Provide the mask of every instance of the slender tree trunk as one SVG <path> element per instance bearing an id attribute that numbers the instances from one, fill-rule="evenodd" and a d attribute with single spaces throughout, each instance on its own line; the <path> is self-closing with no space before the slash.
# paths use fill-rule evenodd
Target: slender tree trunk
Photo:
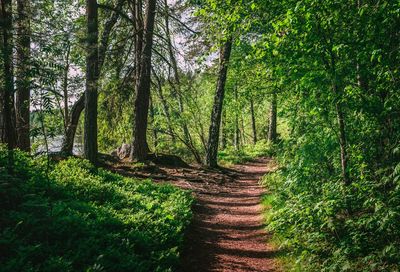
<path id="1" fill-rule="evenodd" d="M 235 116 L 234 133 L 234 137 L 233 141 L 235 150 L 238 151 L 240 148 L 240 137 L 239 120 L 237 113 Z"/>
<path id="2" fill-rule="evenodd" d="M 202 164 L 201 156 L 200 155 L 196 147 L 193 142 L 193 140 L 188 127 L 185 121 L 180 118 L 181 127 L 183 132 L 185 144 L 188 146 L 194 156 L 195 159 L 197 163 Z M 178 104 L 180 117 L 184 112 L 184 105 L 181 93 L 175 89 L 174 85 L 173 83 L 173 88 L 174 88 L 176 92 L 176 96 L 178 100 Z M 175 75 L 178 75 L 177 72 L 177 68 L 175 68 Z M 176 81 L 179 86 L 179 81 Z M 175 77 L 178 78 L 177 76 Z"/>
<path id="3" fill-rule="evenodd" d="M 347 185 L 351 183 L 347 167 L 348 163 L 347 142 L 346 134 L 345 129 L 345 120 L 342 105 L 340 100 L 339 98 L 335 105 L 336 109 L 336 115 L 338 124 L 339 132 L 340 158 L 341 156 L 341 166 L 343 182 Z M 335 94 L 339 97 L 338 88 L 336 84 L 334 83 L 332 87 Z"/>
<path id="4" fill-rule="evenodd" d="M 241 141 L 241 145 L 244 146 L 246 143 L 245 127 L 244 122 L 244 117 L 242 113 L 241 117 L 241 121 L 240 119 L 241 129 L 239 131 L 241 136 L 240 137 Z"/>
<path id="5" fill-rule="evenodd" d="M 79 121 L 80 115 L 83 110 L 84 110 L 85 104 L 85 95 L 83 94 L 74 104 L 71 109 L 67 128 L 64 137 L 62 145 L 61 152 L 65 154 L 70 155 L 73 153 L 73 148 L 74 140 Z"/>
<path id="6" fill-rule="evenodd" d="M 151 81 L 151 62 L 152 52 L 153 36 L 156 8 L 156 0 L 148 0 L 147 3 L 146 16 L 146 20 L 144 32 L 144 43 L 140 65 L 140 76 L 137 85 L 137 92 L 135 102 L 135 107 L 134 111 L 135 115 L 135 124 L 134 129 L 135 131 L 131 156 L 131 159 L 139 161 L 144 161 L 147 157 L 149 151 L 146 138 L 147 134 L 149 104 Z"/>
<path id="7" fill-rule="evenodd" d="M 173 143 L 174 145 L 176 142 L 176 140 L 174 131 L 172 127 L 172 123 L 171 120 L 169 107 L 167 102 L 165 98 L 163 93 L 161 80 L 157 74 L 155 73 L 153 73 L 156 79 L 157 83 L 157 90 L 158 96 L 161 102 L 165 116 L 167 121 L 168 133 L 170 136 Z"/>
<path id="8" fill-rule="evenodd" d="M 257 142 L 257 135 L 256 124 L 254 108 L 254 103 L 252 97 L 250 100 L 250 106 L 251 118 L 252 124 L 253 140 L 253 144 L 256 144 Z"/>
<path id="9" fill-rule="evenodd" d="M 169 132 L 168 132 L 171 136 L 172 140 L 175 142 L 176 138 L 175 140 L 176 134 L 175 136 L 174 131 L 170 122 L 169 108 L 167 102 L 164 97 L 162 92 L 161 83 L 159 77 L 154 73 L 156 79 L 158 83 L 158 93 L 163 106 L 164 112 L 166 115 L 167 120 L 168 124 L 168 128 Z M 193 155 L 197 163 L 202 164 L 202 160 L 200 155 L 191 142 L 188 142 L 185 138 L 183 139 L 178 136 L 178 139 L 183 143 L 184 143 Z M 202 128 L 202 124 L 199 124 L 200 128 Z M 201 134 L 200 137 L 201 139 Z"/>
<path id="10" fill-rule="evenodd" d="M 172 44 L 171 37 L 169 19 L 169 14 L 168 12 L 169 8 L 167 0 L 164 0 L 165 14 L 165 25 L 166 37 L 168 45 L 169 56 L 171 63 L 173 71 L 174 79 L 172 84 L 171 84 L 174 91 L 174 96 L 177 98 L 179 110 L 179 117 L 180 123 L 183 133 L 186 144 L 192 152 L 195 158 L 198 163 L 202 163 L 201 158 L 197 149 L 194 143 L 188 127 L 185 121 L 181 118 L 185 111 L 184 106 L 183 100 L 180 88 L 180 81 L 178 67 Z"/>
<path id="11" fill-rule="evenodd" d="M 156 126 L 155 121 L 155 111 L 152 97 L 150 95 L 150 114 L 153 130 L 152 128 L 153 134 L 153 139 L 154 147 L 156 150 L 158 143 L 158 135 Z"/>
<path id="12" fill-rule="evenodd" d="M 223 109 L 221 120 L 221 127 L 220 144 L 221 148 L 224 149 L 226 148 L 226 116 L 226 110 Z"/>
<path id="13" fill-rule="evenodd" d="M 343 180 L 346 185 L 350 185 L 350 180 L 349 175 L 347 169 L 348 162 L 347 145 L 345 129 L 345 124 L 343 111 L 341 106 L 339 102 L 338 104 L 337 102 L 336 107 L 337 118 L 339 126 L 339 139 L 341 154 L 341 160 L 342 174 Z"/>
<path id="14" fill-rule="evenodd" d="M 226 79 L 227 77 L 228 65 L 231 53 L 232 45 L 232 39 L 230 36 L 221 50 L 220 57 L 220 66 L 217 85 L 216 89 L 216 93 L 214 99 L 214 103 L 211 118 L 211 122 L 209 132 L 209 136 L 207 152 L 206 159 L 206 165 L 210 167 L 218 167 L 217 160 L 218 151 L 219 135 L 219 131 L 221 120 L 225 88 Z"/>
<path id="15" fill-rule="evenodd" d="M 240 137 L 239 120 L 239 116 L 237 107 L 236 105 L 235 111 L 234 130 L 234 147 L 237 152 L 240 148 Z M 238 104 L 238 95 L 237 88 L 235 85 L 234 90 L 235 102 L 237 106 Z"/>
<path id="16" fill-rule="evenodd" d="M 70 156 L 73 152 L 73 147 L 76 131 L 81 114 L 85 107 L 85 94 L 82 94 L 80 98 L 75 102 L 70 111 L 69 116 L 65 116 L 68 120 L 68 125 L 64 136 L 62 145 L 61 152 Z M 105 59 L 109 37 L 112 29 L 116 23 L 119 17 L 119 13 L 114 11 L 108 21 L 105 23 L 104 28 L 100 42 L 99 48 L 98 59 L 98 70 L 99 76 L 105 60 Z M 125 1 L 126 0 L 118 0 L 117 7 L 116 5 L 117 11 L 121 9 Z"/>
<path id="17" fill-rule="evenodd" d="M 330 50 L 330 67 L 327 67 L 331 74 L 332 78 L 332 90 L 336 98 L 336 106 L 335 104 L 336 112 L 336 116 L 338 124 L 339 133 L 338 137 L 339 137 L 340 152 L 341 164 L 341 169 L 343 181 L 345 185 L 349 185 L 351 183 L 350 178 L 347 167 L 348 163 L 347 141 L 345 129 L 345 119 L 342 104 L 341 98 L 342 96 L 338 86 L 338 82 L 337 77 L 335 56 L 332 50 Z"/>
<path id="18" fill-rule="evenodd" d="M 199 125 L 200 129 L 200 130 L 198 134 L 200 138 L 201 143 L 204 151 L 206 152 L 207 150 L 207 142 L 205 133 L 205 129 L 202 123 Z"/>
<path id="19" fill-rule="evenodd" d="M 274 90 L 272 95 L 272 99 L 270 107 L 269 120 L 268 137 L 268 141 L 271 142 L 276 142 L 277 138 L 277 95 L 276 90 Z"/>
<path id="20" fill-rule="evenodd" d="M 67 45 L 67 53 L 65 59 L 64 75 L 63 82 L 63 92 L 64 112 L 64 126 L 65 132 L 67 131 L 69 119 L 69 111 L 68 96 L 69 98 L 68 91 L 68 74 L 70 66 L 69 57 L 70 59 L 70 44 L 68 40 Z"/>
<path id="21" fill-rule="evenodd" d="M 86 0 L 87 30 L 87 46 L 86 69 L 86 78 L 85 101 L 85 116 L 84 139 L 84 157 L 94 164 L 97 164 L 98 143 L 97 142 L 97 115 L 98 83 L 98 29 L 98 11 L 97 0 Z"/>
<path id="22" fill-rule="evenodd" d="M 30 13 L 31 15 L 30 6 L 30 0 L 17 0 L 17 7 L 18 16 L 17 25 L 17 33 L 16 48 L 17 54 L 16 77 L 16 98 L 15 102 L 16 106 L 16 120 L 17 142 L 17 147 L 25 151 L 30 152 L 30 138 L 29 134 L 30 128 Z"/>

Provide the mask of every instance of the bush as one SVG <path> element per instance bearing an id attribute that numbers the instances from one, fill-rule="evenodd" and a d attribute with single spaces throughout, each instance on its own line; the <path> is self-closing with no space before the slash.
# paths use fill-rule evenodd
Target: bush
<path id="1" fill-rule="evenodd" d="M 0 249 L 0 265 L 3 271 L 170 271 L 179 266 L 178 260 L 183 238 L 183 234 L 191 219 L 191 210 L 192 198 L 190 194 L 170 185 L 160 185 L 147 181 L 140 181 L 114 174 L 102 169 L 96 169 L 85 160 L 72 158 L 50 166 L 48 170 L 45 158 L 32 159 L 22 152 L 15 152 L 15 173 L 11 176 L 6 174 L 4 166 L 6 162 L 6 153 L 3 148 L 0 152 L 0 224 L 1 228 Z"/>
<path id="2" fill-rule="evenodd" d="M 286 247 L 295 259 L 303 265 L 305 271 L 398 271 L 400 262 L 400 197 L 400 171 L 396 170 L 390 175 L 384 177 L 378 181 L 363 179 L 354 180 L 351 186 L 346 186 L 339 180 L 333 178 L 317 179 L 311 179 L 321 168 L 311 170 L 306 168 L 305 164 L 295 161 L 286 168 L 265 177 L 263 181 L 273 194 L 272 209 L 268 215 L 268 228 L 280 238 L 282 247 Z M 312 175 L 308 176 L 306 171 L 312 171 Z M 399 163 L 395 169 L 400 169 Z"/>
<path id="3" fill-rule="evenodd" d="M 274 146 L 266 140 L 259 140 L 255 145 L 249 144 L 238 150 L 231 146 L 227 147 L 226 149 L 219 152 L 218 155 L 219 159 L 222 164 L 236 164 L 246 162 L 258 157 L 269 156 L 274 155 Z"/>

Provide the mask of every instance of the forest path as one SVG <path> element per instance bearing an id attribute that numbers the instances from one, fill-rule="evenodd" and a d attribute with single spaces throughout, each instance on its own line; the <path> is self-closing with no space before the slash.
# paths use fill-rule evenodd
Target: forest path
<path id="1" fill-rule="evenodd" d="M 191 191 L 195 194 L 196 202 L 193 209 L 194 217 L 186 238 L 182 261 L 182 271 L 191 272 L 226 271 L 224 272 L 280 271 L 275 260 L 277 252 L 267 240 L 271 237 L 264 229 L 263 208 L 261 204 L 261 199 L 265 191 L 259 184 L 260 178 L 265 174 L 274 170 L 276 166 L 272 159 L 262 158 L 250 162 L 228 168 L 223 168 L 215 170 L 192 166 L 183 167 L 152 165 L 134 169 L 130 163 L 123 163 L 111 162 L 108 166 L 111 170 L 120 174 L 137 178 L 149 178 L 159 182 L 167 182 Z"/>
<path id="2" fill-rule="evenodd" d="M 272 246 L 268 244 L 269 235 L 264 229 L 261 200 L 264 190 L 259 184 L 260 178 L 271 169 L 272 161 L 268 159 L 260 159 L 241 165 L 237 165 L 227 171 L 233 172 L 233 180 L 215 183 L 211 181 L 206 189 L 198 190 L 192 188 L 196 194 L 197 202 L 194 208 L 194 220 L 187 236 L 186 249 L 182 258 L 184 271 L 247 271 L 278 271 L 274 258 L 277 253 Z"/>

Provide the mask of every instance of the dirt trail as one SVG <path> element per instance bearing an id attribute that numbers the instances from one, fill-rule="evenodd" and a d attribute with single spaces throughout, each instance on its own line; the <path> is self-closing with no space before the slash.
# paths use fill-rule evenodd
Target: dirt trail
<path id="1" fill-rule="evenodd" d="M 194 209 L 195 217 L 190 231 L 188 235 L 186 250 L 183 257 L 183 271 L 277 271 L 274 259 L 276 252 L 267 242 L 268 236 L 263 227 L 262 208 L 260 203 L 263 190 L 257 182 L 268 170 L 268 159 L 261 159 L 254 162 L 234 167 L 233 171 L 235 177 L 230 181 L 218 183 L 210 183 L 208 190 L 201 190 L 196 192 L 198 203 Z"/>
<path id="2" fill-rule="evenodd" d="M 268 159 L 258 159 L 258 160 L 227 169 L 213 170 L 193 166 L 183 167 L 163 167 L 159 165 L 151 165 L 141 168 L 133 169 L 130 163 L 119 163 L 113 162 L 108 165 L 110 169 L 123 175 L 139 178 L 149 178 L 161 182 L 169 182 L 185 189 L 189 189 L 193 191 L 197 200 L 194 210 L 194 219 L 187 236 L 184 253 L 182 257 L 183 271 L 192 272 L 223 271 L 230 272 L 250 272 L 279 271 L 275 262 L 276 252 L 272 246 L 267 243 L 269 237 L 264 228 L 262 214 L 261 198 L 264 190 L 258 183 L 259 179 L 267 172 L 274 168 L 274 163 Z"/>

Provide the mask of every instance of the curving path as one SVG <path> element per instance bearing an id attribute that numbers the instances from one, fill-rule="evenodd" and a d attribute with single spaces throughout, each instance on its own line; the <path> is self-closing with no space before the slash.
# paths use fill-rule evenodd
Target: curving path
<path id="1" fill-rule="evenodd" d="M 274 258 L 277 253 L 272 246 L 268 244 L 268 235 L 264 229 L 262 213 L 261 198 L 264 192 L 262 187 L 258 184 L 259 179 L 269 170 L 270 161 L 266 159 L 260 159 L 228 170 L 235 177 L 228 181 L 209 183 L 208 188 L 198 191 L 194 190 L 198 200 L 194 210 L 194 219 L 191 229 L 188 234 L 185 253 L 182 257 L 183 265 L 183 271 L 193 272 L 198 271 L 225 271 L 229 272 L 242 271 L 278 271 Z"/>

